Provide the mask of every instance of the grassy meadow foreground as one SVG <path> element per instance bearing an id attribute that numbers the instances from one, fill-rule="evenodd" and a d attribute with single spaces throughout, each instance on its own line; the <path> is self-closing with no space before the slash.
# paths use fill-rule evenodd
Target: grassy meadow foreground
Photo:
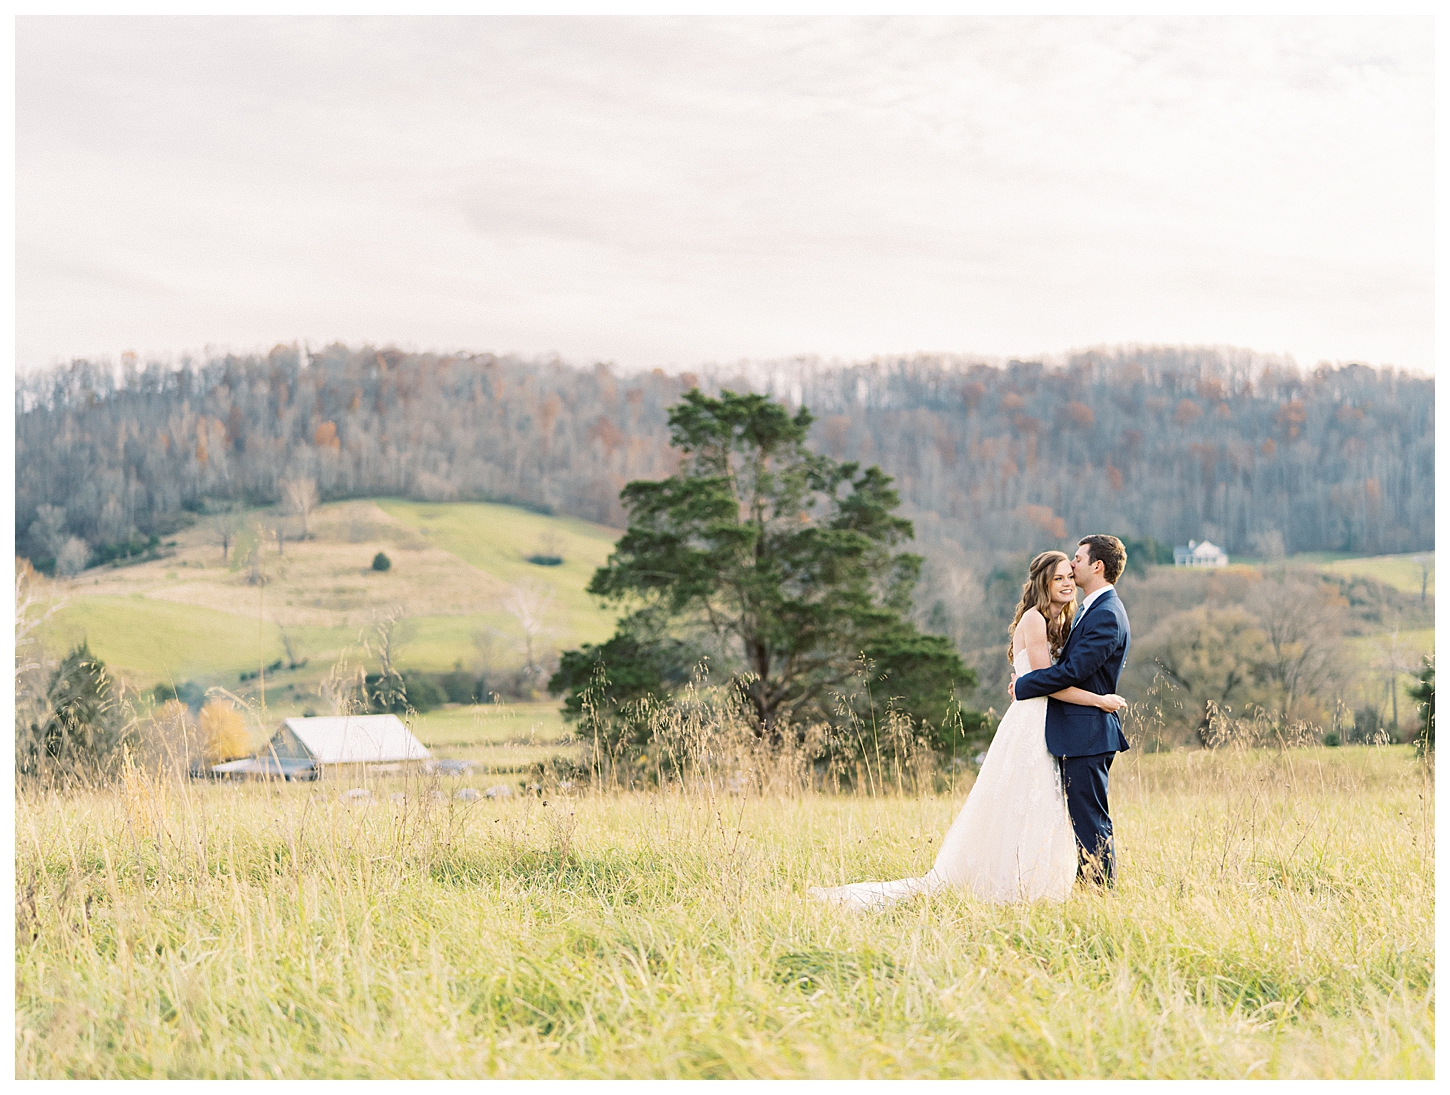
<path id="1" fill-rule="evenodd" d="M 16 1068 L 18 1077 L 1422 1077 L 1434 1074 L 1433 781 L 1406 747 L 1124 754 L 1112 772 L 1122 878 L 1113 894 L 1079 893 L 1065 904 L 992 908 L 955 893 L 920 898 L 887 913 L 855 915 L 810 902 L 806 886 L 924 873 L 967 788 L 927 797 L 727 794 L 702 783 L 655 793 L 613 794 L 553 786 L 501 800 L 460 800 L 457 781 L 379 777 L 371 801 L 344 801 L 345 784 L 219 786 L 158 781 L 132 769 L 117 788 L 58 797 L 22 791 L 17 801 Z"/>

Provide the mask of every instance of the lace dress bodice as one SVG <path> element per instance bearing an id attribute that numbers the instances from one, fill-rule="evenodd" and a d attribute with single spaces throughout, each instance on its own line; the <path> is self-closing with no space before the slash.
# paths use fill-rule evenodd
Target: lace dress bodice
<path id="1" fill-rule="evenodd" d="M 1027 651 L 1025 648 L 1016 652 L 1013 663 L 1014 673 L 1018 678 L 1029 672 L 1033 671 Z M 1045 706 L 1045 697 L 1038 697 L 1038 699 L 1042 699 Z M 1032 702 L 1030 701 L 1017 701 L 1020 702 Z"/>
<path id="2" fill-rule="evenodd" d="M 1016 651 L 1013 662 L 1014 672 L 1019 676 L 1031 671 L 1032 669 L 1026 648 Z"/>

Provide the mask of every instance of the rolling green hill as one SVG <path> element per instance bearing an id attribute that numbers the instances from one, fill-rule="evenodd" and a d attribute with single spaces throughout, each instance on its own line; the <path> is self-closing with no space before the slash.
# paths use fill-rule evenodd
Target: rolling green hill
<path id="1" fill-rule="evenodd" d="M 436 504 L 381 499 L 379 509 L 405 526 L 417 530 L 430 544 L 448 552 L 466 564 L 511 585 L 532 580 L 547 584 L 553 591 L 559 615 L 562 642 L 565 647 L 607 639 L 613 631 L 614 616 L 603 612 L 584 590 L 597 567 L 603 564 L 621 532 L 570 517 L 547 516 L 514 507 L 483 503 Z M 530 554 L 562 555 L 562 565 L 538 566 L 527 561 Z"/>
<path id="2" fill-rule="evenodd" d="M 1428 597 L 1433 597 L 1435 592 L 1434 552 L 1423 553 L 1364 557 L 1338 556 L 1327 558 L 1317 564 L 1317 569 L 1333 574 L 1370 577 L 1405 593 L 1420 594 L 1428 570 L 1424 591 Z M 1426 560 L 1426 570 L 1422 570 L 1420 559 Z"/>

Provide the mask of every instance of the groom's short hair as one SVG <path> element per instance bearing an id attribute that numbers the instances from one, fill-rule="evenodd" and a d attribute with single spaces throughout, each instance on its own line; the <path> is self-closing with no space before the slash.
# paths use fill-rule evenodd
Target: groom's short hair
<path id="1" fill-rule="evenodd" d="M 1103 534 L 1093 534 L 1084 537 L 1079 541 L 1079 545 L 1088 545 L 1088 559 L 1093 562 L 1100 561 L 1104 564 L 1104 579 L 1111 584 L 1116 582 L 1123 572 L 1127 557 L 1126 549 L 1120 539 L 1114 536 Z"/>

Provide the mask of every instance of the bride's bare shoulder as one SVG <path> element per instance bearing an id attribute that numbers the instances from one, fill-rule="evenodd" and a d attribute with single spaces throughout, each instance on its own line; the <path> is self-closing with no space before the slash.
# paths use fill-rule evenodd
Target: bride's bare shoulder
<path id="1" fill-rule="evenodd" d="M 1036 637 L 1046 637 L 1047 627 L 1045 618 L 1035 606 L 1024 611 L 1013 637 L 1021 636 L 1024 640 Z"/>

